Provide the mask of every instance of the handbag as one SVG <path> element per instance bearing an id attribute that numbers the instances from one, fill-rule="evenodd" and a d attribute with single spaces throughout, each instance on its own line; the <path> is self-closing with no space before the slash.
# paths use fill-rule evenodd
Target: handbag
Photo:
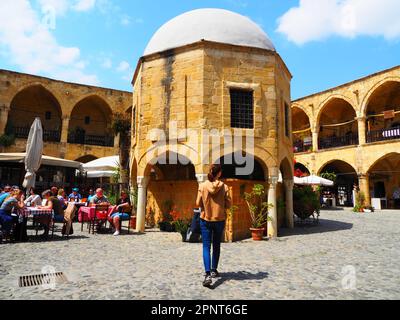
<path id="1" fill-rule="evenodd" d="M 192 233 L 199 234 L 201 233 L 200 222 L 201 209 L 199 208 L 195 209 L 194 210 L 194 214 L 192 220 L 191 227 L 190 229 Z"/>

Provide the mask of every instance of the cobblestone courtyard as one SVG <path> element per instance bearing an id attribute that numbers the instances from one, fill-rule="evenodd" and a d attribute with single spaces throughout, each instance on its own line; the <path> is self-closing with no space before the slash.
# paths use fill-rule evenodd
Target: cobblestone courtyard
<path id="1" fill-rule="evenodd" d="M 220 271 L 223 277 L 216 281 L 212 290 L 202 287 L 202 268 L 201 245 L 181 243 L 179 234 L 164 234 L 154 231 L 141 235 L 126 235 L 115 238 L 110 235 L 89 235 L 85 232 L 81 233 L 79 225 L 75 226 L 75 235 L 68 241 L 57 239 L 55 241 L 0 245 L 0 299 L 199 299 L 400 299 L 400 251 L 399 240 L 400 212 L 387 211 L 361 215 L 346 211 L 322 211 L 320 227 L 299 227 L 292 231 L 283 231 L 279 240 L 256 243 L 251 241 L 223 245 Z M 18 288 L 18 276 L 41 273 L 44 266 L 53 266 L 57 272 L 64 272 L 69 281 L 50 290 L 42 287 Z M 355 289 L 346 291 L 342 286 L 353 283 L 347 280 L 353 269 L 356 273 Z"/>

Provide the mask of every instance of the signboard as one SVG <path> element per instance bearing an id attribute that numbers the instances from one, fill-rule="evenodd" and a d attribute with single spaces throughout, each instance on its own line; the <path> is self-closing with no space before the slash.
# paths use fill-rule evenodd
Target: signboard
<path id="1" fill-rule="evenodd" d="M 384 111 L 384 119 L 387 120 L 387 119 L 391 119 L 395 118 L 395 110 L 387 110 L 389 111 Z"/>

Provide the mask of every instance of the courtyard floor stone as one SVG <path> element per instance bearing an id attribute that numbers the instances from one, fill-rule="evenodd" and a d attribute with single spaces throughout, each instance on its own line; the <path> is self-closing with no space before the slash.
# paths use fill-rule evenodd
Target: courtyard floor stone
<path id="1" fill-rule="evenodd" d="M 283 229 L 278 240 L 255 242 L 250 240 L 223 244 L 220 268 L 221 278 L 215 281 L 212 289 L 202 288 L 203 273 L 201 244 L 183 243 L 179 234 L 169 234 L 151 230 L 143 235 L 132 234 L 116 237 L 106 234 L 90 235 L 85 231 L 80 233 L 80 225 L 75 224 L 75 234 L 68 240 L 57 237 L 52 241 L 35 241 L 24 243 L 0 245 L 0 299 L 124 299 L 162 299 L 166 300 L 185 299 L 261 300 L 270 299 L 400 299 L 400 250 L 399 241 L 400 211 L 387 211 L 365 214 L 357 214 L 347 210 L 322 211 L 320 225 L 298 227 L 293 230 Z M 39 274 L 44 270 L 54 270 L 65 274 L 69 282 L 48 288 L 43 286 L 23 288 L 18 287 L 19 276 Z"/>

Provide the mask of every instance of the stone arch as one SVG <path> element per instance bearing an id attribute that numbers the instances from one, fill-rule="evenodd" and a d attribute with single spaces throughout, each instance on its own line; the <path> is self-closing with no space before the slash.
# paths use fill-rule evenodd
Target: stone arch
<path id="1" fill-rule="evenodd" d="M 310 176 L 311 174 L 311 173 L 307 166 L 300 162 L 296 162 L 294 166 L 294 167 L 295 172 L 296 170 L 300 170 L 304 176 L 305 175 Z"/>
<path id="2" fill-rule="evenodd" d="M 353 192 L 354 185 L 358 185 L 358 174 L 356 170 L 352 165 L 347 162 L 340 160 L 335 159 L 329 161 L 322 166 L 320 168 L 318 172 L 319 175 L 326 171 L 331 173 L 335 173 L 337 176 L 334 188 L 335 195 L 337 199 L 336 203 L 340 206 L 352 207 L 354 205 Z"/>
<path id="3" fill-rule="evenodd" d="M 257 181 L 261 181 L 265 182 L 268 181 L 269 171 L 267 166 L 263 160 L 256 156 L 249 154 L 243 155 L 241 151 L 238 151 L 234 153 L 226 153 L 220 158 L 213 162 L 213 164 L 221 164 L 223 168 L 223 177 L 226 179 L 249 180 Z M 235 154 L 239 154 L 240 157 L 246 157 L 246 161 L 250 161 L 254 163 L 249 168 L 249 174 L 240 175 L 236 172 L 236 168 L 244 168 L 246 165 L 238 165 L 235 161 Z"/>
<path id="4" fill-rule="evenodd" d="M 335 95 L 331 95 L 322 102 L 320 104 L 318 108 L 318 112 L 316 117 L 315 122 L 317 126 L 318 127 L 323 113 L 325 108 L 334 101 L 337 100 L 341 100 L 347 102 L 352 108 L 357 117 L 358 112 L 357 108 L 355 106 L 353 101 L 349 98 L 343 95 L 337 94 L 333 94 Z"/>
<path id="5" fill-rule="evenodd" d="M 40 116 L 44 132 L 44 141 L 59 142 L 61 138 L 62 120 L 63 111 L 60 102 L 53 92 L 40 83 L 32 83 L 26 86 L 25 86 L 15 94 L 10 104 L 10 110 L 8 118 L 8 130 L 13 131 L 17 138 L 28 138 L 29 130 L 35 118 Z"/>
<path id="6" fill-rule="evenodd" d="M 349 99 L 344 97 L 335 95 L 327 99 L 321 106 L 318 113 L 316 125 L 319 131 L 319 149 L 327 149 L 346 146 L 355 145 L 359 145 L 358 130 L 357 111 Z"/>
<path id="7" fill-rule="evenodd" d="M 313 131 L 311 119 L 308 113 L 304 109 L 297 106 L 292 106 L 292 127 L 293 133 L 292 131 L 294 153 L 310 151 L 312 148 L 312 129 Z"/>
<path id="8" fill-rule="evenodd" d="M 361 106 L 361 116 L 365 117 L 366 115 L 367 117 L 367 108 L 371 98 L 377 90 L 387 83 L 390 82 L 396 82 L 400 83 L 400 77 L 386 77 L 372 86 L 365 95 L 362 101 Z"/>
<path id="9" fill-rule="evenodd" d="M 302 110 L 307 116 L 311 124 L 311 122 L 314 122 L 312 121 L 314 116 L 313 115 L 311 111 L 310 113 L 310 110 L 306 108 L 302 105 L 296 102 L 294 102 L 291 107 L 292 109 L 296 108 Z"/>
<path id="10" fill-rule="evenodd" d="M 73 143 L 104 146 L 110 147 L 114 146 L 114 136 L 110 128 L 113 112 L 109 104 L 100 95 L 92 94 L 81 99 L 76 103 L 71 112 L 69 126 L 69 135 L 68 142 Z"/>
<path id="11" fill-rule="evenodd" d="M 400 185 L 400 152 L 391 152 L 393 153 L 388 153 L 378 159 L 375 160 L 373 164 L 369 167 L 367 171 L 370 190 L 372 190 L 372 198 L 383 198 L 390 199 L 394 198 L 393 195 Z M 400 209 L 400 201 L 395 201 L 395 203 L 387 203 L 388 207 L 392 207 Z"/>

